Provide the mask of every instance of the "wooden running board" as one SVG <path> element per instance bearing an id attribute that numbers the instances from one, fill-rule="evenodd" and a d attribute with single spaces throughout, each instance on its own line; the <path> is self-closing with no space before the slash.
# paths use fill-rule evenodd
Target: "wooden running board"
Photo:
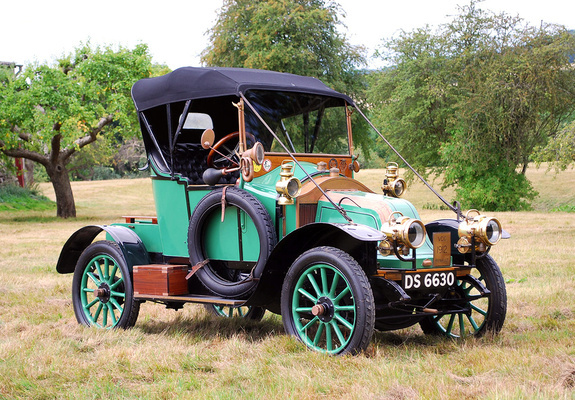
<path id="1" fill-rule="evenodd" d="M 213 296 L 197 295 L 192 295 L 188 294 L 184 295 L 158 295 L 138 294 L 134 294 L 134 299 L 137 300 L 168 301 L 183 302 L 199 303 L 210 304 L 215 304 L 235 307 L 243 305 L 246 301 L 242 299 L 227 299 Z"/>

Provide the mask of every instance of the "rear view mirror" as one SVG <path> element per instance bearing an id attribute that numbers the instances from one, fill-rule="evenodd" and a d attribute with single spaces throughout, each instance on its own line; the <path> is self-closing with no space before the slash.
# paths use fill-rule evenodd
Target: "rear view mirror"
<path id="1" fill-rule="evenodd" d="M 215 134 L 213 130 L 211 129 L 207 129 L 202 133 L 201 140 L 201 144 L 204 149 L 206 149 L 211 148 L 214 142 L 215 138 Z"/>

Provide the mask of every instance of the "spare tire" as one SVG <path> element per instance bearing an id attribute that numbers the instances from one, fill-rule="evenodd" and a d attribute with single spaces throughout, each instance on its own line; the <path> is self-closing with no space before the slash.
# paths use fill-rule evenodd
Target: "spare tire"
<path id="1" fill-rule="evenodd" d="M 222 204 L 222 195 L 224 188 L 214 190 L 201 199 L 191 216 L 188 233 L 188 246 L 190 261 L 192 267 L 210 258 L 210 261 L 198 270 L 195 274 L 203 285 L 213 293 L 223 297 L 236 298 L 249 295 L 255 288 L 270 255 L 277 242 L 276 232 L 270 216 L 260 201 L 250 193 L 236 187 L 231 186 L 225 188 L 226 216 L 226 225 L 221 224 Z M 220 261 L 210 253 L 217 252 L 224 249 L 233 251 L 237 250 L 239 254 L 238 260 Z M 253 243 L 253 233 L 248 247 L 242 241 L 242 229 L 248 225 L 252 231 L 256 230 L 259 243 Z M 242 255 L 245 249 L 251 251 L 253 258 L 257 255 L 257 260 L 244 261 Z M 226 235 L 238 235 L 238 242 L 228 241 L 221 237 L 222 232 Z M 229 267 L 233 264 L 244 266 L 238 269 Z M 233 227 L 229 231 L 219 232 L 225 228 Z M 255 246 L 259 245 L 259 253 Z"/>

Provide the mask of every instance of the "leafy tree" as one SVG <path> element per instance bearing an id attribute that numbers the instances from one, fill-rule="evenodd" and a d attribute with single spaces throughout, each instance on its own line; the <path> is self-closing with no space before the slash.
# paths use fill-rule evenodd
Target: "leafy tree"
<path id="1" fill-rule="evenodd" d="M 89 45 L 79 46 L 72 55 L 58 61 L 57 65 L 30 65 L 15 79 L 0 86 L 0 152 L 9 157 L 22 157 L 40 164 L 44 167 L 55 191 L 57 204 L 57 216 L 65 218 L 77 216 L 67 167 L 73 155 L 102 136 L 102 144 L 110 144 L 118 137 L 129 137 L 139 130 L 130 95 L 131 87 L 136 80 L 151 76 L 157 66 L 153 67 L 147 46 L 142 44 L 132 49 L 120 48 L 116 51 L 110 47 L 92 49 Z"/>
<path id="2" fill-rule="evenodd" d="M 542 24 L 539 28 L 527 26 L 521 18 L 479 10 L 476 1 L 472 1 L 449 23 L 434 31 L 427 27 L 403 34 L 387 43 L 390 52 L 385 57 L 394 67 L 372 75 L 369 98 L 374 107 L 375 117 L 409 160 L 420 169 L 431 167 L 430 171 L 444 172 L 445 186 L 453 185 L 462 203 L 468 207 L 505 210 L 526 209 L 535 194 L 524 174 L 533 151 L 558 132 L 575 108 L 575 69 L 569 64 L 569 55 L 575 51 L 575 39 L 562 27 Z"/>
<path id="3" fill-rule="evenodd" d="M 552 137 L 546 146 L 542 146 L 538 148 L 535 157 L 535 161 L 539 163 L 547 161 L 554 165 L 557 170 L 565 170 L 567 167 L 575 162 L 575 120 L 567 124 Z"/>
<path id="4" fill-rule="evenodd" d="M 12 80 L 21 72 L 22 66 L 15 63 L 7 62 L 0 62 L 0 83 L 4 83 Z"/>
<path id="5" fill-rule="evenodd" d="M 361 46 L 352 46 L 338 28 L 343 27 L 343 12 L 337 2 L 321 0 L 225 0 L 215 25 L 210 31 L 210 46 L 206 48 L 202 56 L 202 62 L 209 66 L 254 68 L 284 72 L 318 78 L 334 89 L 348 94 L 360 102 L 364 96 L 365 86 L 364 72 L 359 68 L 366 64 L 365 49 Z M 355 143 L 361 146 L 365 154 L 369 154 L 370 145 L 365 126 L 358 123 L 354 130 L 355 134 Z"/>
<path id="6" fill-rule="evenodd" d="M 342 23 L 340 18 L 342 12 L 338 4 L 331 1 L 315 0 L 225 0 L 216 24 L 210 31 L 211 45 L 203 52 L 202 61 L 209 66 L 221 66 L 265 69 L 316 77 L 333 86 L 337 90 L 347 90 L 355 85 L 355 77 L 359 72 L 356 68 L 365 64 L 364 49 L 359 46 L 352 46 L 338 30 Z"/>

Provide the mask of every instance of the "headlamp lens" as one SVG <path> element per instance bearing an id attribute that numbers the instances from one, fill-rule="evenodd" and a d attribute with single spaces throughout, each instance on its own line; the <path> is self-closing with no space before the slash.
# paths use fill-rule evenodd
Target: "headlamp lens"
<path id="1" fill-rule="evenodd" d="M 291 198 L 296 197 L 299 193 L 301 186 L 301 185 L 297 179 L 293 178 L 288 181 L 287 186 L 287 193 Z"/>
<path id="2" fill-rule="evenodd" d="M 501 228 L 498 222 L 494 219 L 490 219 L 486 227 L 486 231 L 487 241 L 491 244 L 495 244 L 500 240 L 501 234 Z"/>
<path id="3" fill-rule="evenodd" d="M 411 247 L 416 248 L 420 247 L 425 239 L 425 230 L 422 224 L 417 221 L 413 221 L 408 229 L 408 239 L 411 245 Z"/>
<path id="4" fill-rule="evenodd" d="M 394 184 L 394 191 L 395 197 L 399 197 L 404 193 L 405 187 L 403 180 L 399 179 L 401 180 L 397 180 Z"/>

